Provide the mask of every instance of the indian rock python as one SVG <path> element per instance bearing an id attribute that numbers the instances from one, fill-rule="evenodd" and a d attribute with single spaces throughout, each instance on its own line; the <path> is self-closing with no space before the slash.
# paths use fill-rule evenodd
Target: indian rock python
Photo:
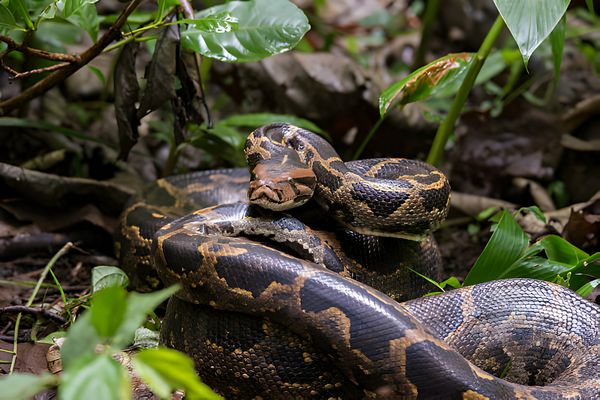
<path id="1" fill-rule="evenodd" d="M 369 160 L 344 164 L 331 147 L 317 135 L 283 123 L 259 128 L 249 136 L 246 147 L 252 180 L 248 193 L 248 172 L 240 169 L 218 170 L 182 175 L 159 180 L 145 195 L 143 201 L 130 207 L 124 214 L 117 251 L 135 286 L 150 289 L 160 282 L 182 284 L 182 290 L 169 301 L 161 335 L 164 343 L 192 355 L 203 381 L 230 398 L 259 398 L 538 399 L 600 399 L 600 307 L 557 285 L 528 279 L 494 281 L 400 303 L 353 278 L 363 279 L 399 300 L 403 298 L 397 286 L 371 278 L 362 264 L 343 254 L 338 240 L 306 227 L 298 218 L 247 205 L 247 192 L 251 202 L 279 210 L 307 200 L 314 189 L 319 204 L 343 226 L 367 233 L 416 239 L 429 233 L 445 216 L 450 191 L 444 176 L 432 167 L 410 160 Z M 354 247 L 363 239 L 380 262 L 382 253 L 411 252 L 424 258 L 432 244 L 428 239 L 420 243 L 387 237 L 377 238 L 348 233 L 346 250 L 361 253 Z M 399 250 L 388 250 L 400 241 Z"/>

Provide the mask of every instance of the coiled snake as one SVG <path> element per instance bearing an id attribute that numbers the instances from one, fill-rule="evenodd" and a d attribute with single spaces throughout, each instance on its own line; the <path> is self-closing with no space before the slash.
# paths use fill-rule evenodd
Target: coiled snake
<path id="1" fill-rule="evenodd" d="M 600 399 L 600 308 L 561 286 L 535 280 L 513 279 L 482 284 L 400 303 L 356 279 L 361 279 L 402 301 L 401 289 L 386 279 L 377 280 L 364 267 L 368 256 L 375 256 L 378 264 L 388 253 L 411 252 L 426 258 L 432 241 L 406 241 L 389 236 L 416 239 L 425 237 L 445 217 L 450 191 L 443 174 L 423 163 L 405 160 L 372 160 L 344 164 L 326 142 L 315 134 L 284 124 L 262 127 L 251 134 L 245 146 L 251 173 L 238 169 L 208 171 L 162 179 L 124 213 L 117 251 L 135 285 L 152 289 L 161 280 L 166 284 L 181 283 L 182 289 L 169 303 L 161 334 L 164 343 L 192 355 L 203 380 L 230 398 L 256 398 L 539 399 Z M 317 201 L 339 225 L 359 233 L 346 233 L 349 246 L 318 230 L 334 224 L 321 214 L 306 225 L 294 216 L 261 209 L 266 206 L 279 211 L 307 201 L 314 190 Z M 366 256 L 357 261 L 343 252 L 363 254 L 354 247 L 362 240 L 367 242 Z M 378 240 L 361 234 L 387 235 Z M 397 278 L 396 271 L 383 273 Z"/>

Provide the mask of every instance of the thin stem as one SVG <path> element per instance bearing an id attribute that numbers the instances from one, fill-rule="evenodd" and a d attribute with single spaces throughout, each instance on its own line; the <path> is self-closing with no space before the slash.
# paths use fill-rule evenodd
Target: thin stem
<path id="1" fill-rule="evenodd" d="M 26 304 L 25 307 L 31 307 L 48 273 L 56 263 L 58 259 L 68 252 L 73 247 L 73 243 L 68 242 L 51 258 L 45 267 L 40 276 L 35 287 Z M 20 312 L 17 316 L 15 323 L 13 341 L 13 354 L 9 371 L 9 374 L 12 374 L 16 363 L 18 347 L 18 335 L 20 322 L 22 314 Z"/>
<path id="2" fill-rule="evenodd" d="M 9 79 L 21 79 L 29 76 L 46 72 L 50 72 L 62 69 L 70 65 L 71 64 L 67 62 L 63 62 L 65 63 L 60 63 L 56 64 L 46 67 L 35 69 L 23 72 L 19 72 L 12 69 L 4 65 L 2 67 L 8 72 L 12 75 Z"/>
<path id="3" fill-rule="evenodd" d="M 434 165 L 438 165 L 442 158 L 445 146 L 450 136 L 454 129 L 455 124 L 460 115 L 469 94 L 481 69 L 482 66 L 491 51 L 493 45 L 502 31 L 504 26 L 504 21 L 499 15 L 488 33 L 470 65 L 464 80 L 461 85 L 446 117 L 438 129 L 428 156 L 427 162 Z"/>
<path id="4" fill-rule="evenodd" d="M 55 53 L 29 47 L 23 44 L 19 44 L 9 37 L 0 35 L 0 41 L 6 43 L 9 49 L 18 51 L 25 54 L 45 59 L 56 61 L 76 62 L 80 59 L 77 55 L 73 55 L 61 53 Z"/>
<path id="5" fill-rule="evenodd" d="M 367 145 L 373 137 L 382 123 L 385 119 L 387 115 L 385 113 L 383 117 L 382 115 L 379 119 L 373 126 L 365 138 L 355 152 L 352 158 L 354 160 L 358 159 L 360 157 L 364 150 Z"/>
<path id="6" fill-rule="evenodd" d="M 428 49 L 434 21 L 438 13 L 441 2 L 440 0 L 429 0 L 426 4 L 426 8 L 424 12 L 422 24 L 421 38 L 419 46 L 416 53 L 412 69 L 415 70 L 425 64 L 425 57 L 427 49 Z"/>

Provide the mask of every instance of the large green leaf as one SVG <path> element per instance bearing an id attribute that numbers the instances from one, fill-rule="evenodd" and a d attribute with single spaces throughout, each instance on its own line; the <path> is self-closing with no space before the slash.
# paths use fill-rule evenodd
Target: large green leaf
<path id="1" fill-rule="evenodd" d="M 62 363 L 65 368 L 69 367 L 71 364 L 76 363 L 79 358 L 94 354 L 97 345 L 101 343 L 101 340 L 91 321 L 91 312 L 86 312 L 81 316 L 79 316 L 75 323 L 70 327 L 64 343 L 61 349 L 61 357 Z"/>
<path id="2" fill-rule="evenodd" d="M 27 400 L 32 398 L 33 396 L 47 387 L 53 386 L 57 381 L 57 376 L 47 373 L 43 373 L 39 375 L 27 374 L 17 374 L 7 375 L 0 377 L 0 400 Z"/>
<path id="3" fill-rule="evenodd" d="M 486 246 L 467 276 L 464 281 L 465 286 L 497 279 L 516 261 L 523 256 L 527 248 L 528 243 L 528 239 L 526 235 L 510 213 L 504 210 L 493 234 Z"/>
<path id="4" fill-rule="evenodd" d="M 62 10 L 62 16 L 74 25 L 78 26 L 88 32 L 93 40 L 96 41 L 99 28 L 99 17 L 98 17 L 95 4 L 98 0 L 65 0 L 63 9 Z"/>
<path id="5" fill-rule="evenodd" d="M 526 64 L 534 51 L 551 33 L 565 13 L 571 0 L 494 0 L 496 7 L 507 25 L 519 48 Z"/>
<path id="6" fill-rule="evenodd" d="M 586 253 L 559 236 L 555 235 L 548 235 L 541 239 L 538 243 L 545 250 L 548 259 L 573 266 L 576 266 L 580 261 L 588 258 L 589 254 Z"/>
<path id="7" fill-rule="evenodd" d="M 133 292 L 129 294 L 124 317 L 122 321 L 114 335 L 113 342 L 113 346 L 118 347 L 125 346 L 131 342 L 134 336 L 136 330 L 144 321 L 149 313 L 154 310 L 157 306 L 179 290 L 179 286 L 175 285 L 156 292 L 142 294 Z"/>
<path id="8" fill-rule="evenodd" d="M 138 353 L 133 360 L 134 369 L 138 374 L 153 390 L 157 394 L 163 398 L 169 398 L 171 393 L 176 389 L 184 389 L 186 393 L 186 398 L 193 399 L 197 399 L 216 400 L 222 398 L 210 389 L 210 388 L 200 381 L 194 369 L 193 361 L 188 357 L 181 353 L 171 349 L 163 348 L 145 350 Z"/>
<path id="9" fill-rule="evenodd" d="M 11 11 L 6 7 L 2 4 L 0 4 L 0 32 L 9 32 L 15 29 L 24 31 L 24 29 L 18 25 Z"/>
<path id="10" fill-rule="evenodd" d="M 91 399 L 100 400 L 125 400 L 131 398 L 131 391 L 129 381 L 129 377 L 125 369 L 115 360 L 108 354 L 103 354 L 98 356 L 94 355 L 80 358 L 72 365 L 64 370 L 62 374 L 62 378 L 59 387 L 59 396 L 62 399 L 77 400 L 87 400 Z"/>
<path id="11" fill-rule="evenodd" d="M 555 261 L 552 261 L 542 257 L 536 256 L 531 257 L 522 257 L 517 260 L 508 268 L 497 277 L 497 279 L 514 278 L 529 278 L 549 281 L 558 275 L 562 274 L 569 270 L 572 266 Z"/>
<path id="12" fill-rule="evenodd" d="M 218 23 L 214 24 L 208 24 L 200 22 L 190 24 L 181 33 L 183 46 L 208 57 L 215 58 L 222 61 L 235 62 L 256 61 L 271 55 L 289 50 L 294 47 L 310 28 L 308 21 L 304 13 L 288 0 L 252 0 L 247 2 L 237 1 L 232 1 L 222 5 L 211 7 L 196 14 L 196 20 L 227 15 L 229 20 L 227 24 Z"/>
<path id="13" fill-rule="evenodd" d="M 103 338 L 112 337 L 117 331 L 123 322 L 127 305 L 126 302 L 126 290 L 119 286 L 110 286 L 93 294 L 90 311 L 91 313 L 91 322 L 99 336 Z"/>
<path id="14" fill-rule="evenodd" d="M 34 25 L 30 18 L 29 13 L 27 6 L 23 0 L 9 0 L 9 8 L 13 14 L 19 21 L 24 23 L 30 29 L 34 29 Z"/>

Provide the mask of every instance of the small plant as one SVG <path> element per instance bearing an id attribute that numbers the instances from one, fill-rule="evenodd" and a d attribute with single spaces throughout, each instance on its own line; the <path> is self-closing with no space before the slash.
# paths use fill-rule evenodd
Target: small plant
<path id="1" fill-rule="evenodd" d="M 147 325 L 147 315 L 179 289 L 175 286 L 150 294 L 127 293 L 124 287 L 129 283 L 121 269 L 103 266 L 93 269 L 93 293 L 87 310 L 68 329 L 61 350 L 62 371 L 60 375 L 43 374 L 39 375 L 13 374 L 0 378 L 0 400 L 28 399 L 45 388 L 58 387 L 58 397 L 71 400 L 98 399 L 131 399 L 130 377 L 125 367 L 116 360 L 115 356 L 132 343 L 138 328 Z M 220 399 L 218 395 L 200 381 L 194 370 L 193 360 L 174 350 L 163 348 L 149 348 L 137 352 L 132 358 L 133 371 L 161 398 L 169 398 L 174 390 L 179 389 L 186 391 L 186 399 Z"/>
<path id="2" fill-rule="evenodd" d="M 499 15 L 486 36 L 477 53 L 468 53 L 450 54 L 438 59 L 427 65 L 416 70 L 403 79 L 385 89 L 380 96 L 380 120 L 369 133 L 356 151 L 354 158 L 358 158 L 375 133 L 386 113 L 395 105 L 404 105 L 434 96 L 443 97 L 454 96 L 451 106 L 438 129 L 426 161 L 436 166 L 440 163 L 444 150 L 469 94 L 505 25 L 515 40 L 521 54 L 525 68 L 534 51 L 548 38 L 551 45 L 555 76 L 559 75 L 565 38 L 566 22 L 566 13 L 570 0 L 525 1 L 509 0 L 494 0 Z M 424 24 L 423 42 L 419 49 L 417 58 L 422 58 L 428 35 L 429 26 L 439 6 L 440 1 L 430 1 L 427 7 Z"/>
<path id="3" fill-rule="evenodd" d="M 448 286 L 456 288 L 499 279 L 512 278 L 528 278 L 544 280 L 560 284 L 570 288 L 584 297 L 588 296 L 594 288 L 600 285 L 600 267 L 593 262 L 600 259 L 600 252 L 589 254 L 574 246 L 564 239 L 555 235 L 547 235 L 530 245 L 527 236 L 510 212 L 502 210 L 490 219 L 496 223 L 492 228 L 493 233 L 489 241 L 464 280 L 462 285 L 454 276 L 440 283 L 416 273 L 443 291 Z M 537 207 L 526 208 L 545 223 L 545 217 Z"/>

